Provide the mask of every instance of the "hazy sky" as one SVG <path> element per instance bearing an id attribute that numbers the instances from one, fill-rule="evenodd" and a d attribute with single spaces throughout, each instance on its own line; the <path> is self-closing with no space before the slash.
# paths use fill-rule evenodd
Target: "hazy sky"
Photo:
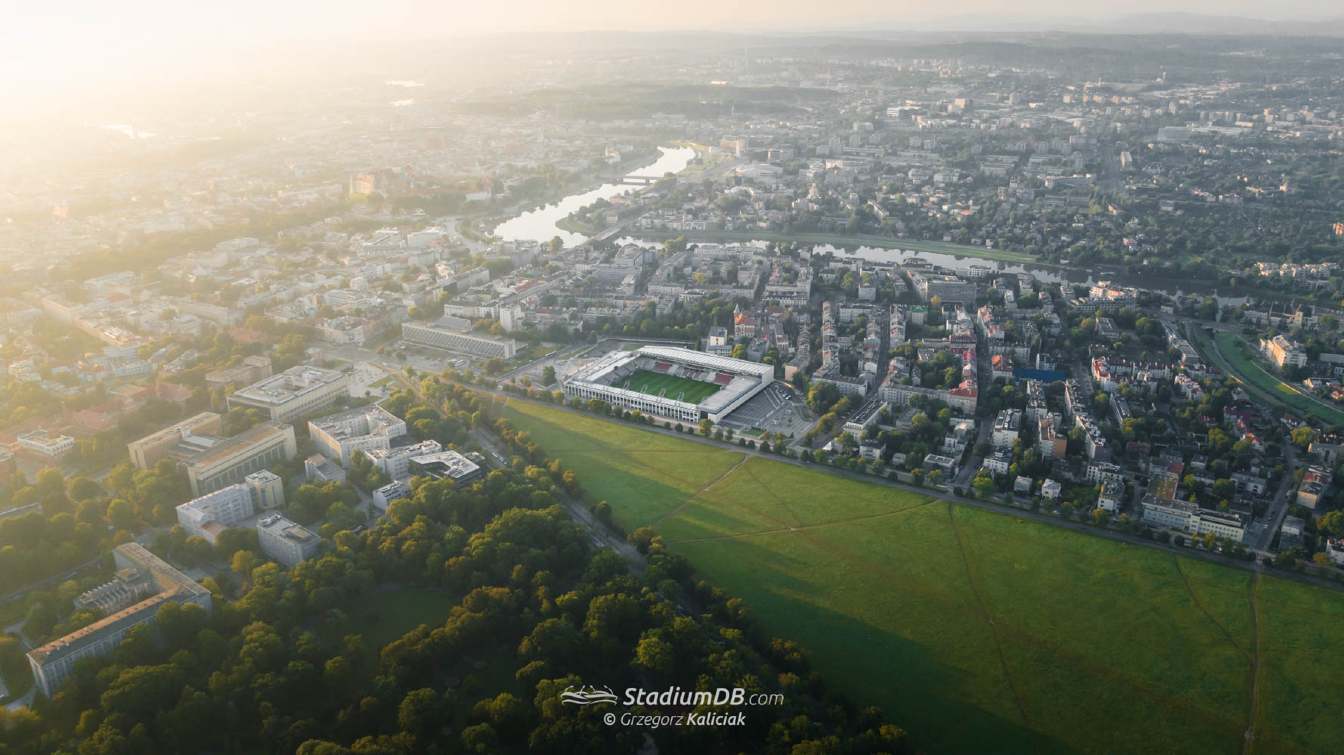
<path id="1" fill-rule="evenodd" d="M 21 3 L 0 1 L 12 7 L 0 14 L 0 97 L 6 87 L 64 84 L 75 78 L 130 78 L 205 65 L 226 66 L 249 48 L 271 48 L 296 41 L 335 43 L 351 40 L 385 41 L 401 38 L 421 39 L 503 31 L 658 30 L 768 31 L 822 29 L 900 28 L 904 25 L 942 18 L 944 27 L 955 27 L 960 17 L 980 23 L 987 18 L 1093 19 L 1122 13 L 1183 12 L 1279 18 L 1311 18 L 1336 14 L 1324 0 L 1284 0 L 1268 5 L 1255 0 L 1130 0 L 1123 4 L 1081 4 L 1073 0 L 680 0 L 676 2 L 641 0 L 235 0 L 208 3 L 197 0 L 63 0 Z"/>

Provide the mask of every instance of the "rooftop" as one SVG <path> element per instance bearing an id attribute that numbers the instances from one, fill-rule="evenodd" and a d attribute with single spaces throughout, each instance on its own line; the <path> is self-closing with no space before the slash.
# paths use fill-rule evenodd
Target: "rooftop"
<path id="1" fill-rule="evenodd" d="M 237 391 L 230 398 L 262 405 L 281 405 L 345 379 L 344 373 L 312 366 L 300 365 L 263 379 Z"/>

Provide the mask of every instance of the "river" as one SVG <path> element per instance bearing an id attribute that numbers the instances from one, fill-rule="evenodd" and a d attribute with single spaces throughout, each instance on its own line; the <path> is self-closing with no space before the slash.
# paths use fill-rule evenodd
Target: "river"
<path id="1" fill-rule="evenodd" d="M 558 236 L 568 248 L 580 244 L 587 240 L 583 235 L 566 231 L 558 227 L 557 223 L 576 211 L 589 206 L 598 201 L 628 194 L 640 190 L 644 186 L 615 183 L 608 183 L 586 192 L 565 197 L 558 202 L 525 212 L 501 224 L 494 229 L 493 234 L 506 241 L 527 241 L 546 242 Z M 651 164 L 631 172 L 628 176 L 661 177 L 669 173 L 675 174 L 684 170 L 695 156 L 695 150 L 689 147 L 660 147 L 660 158 Z"/>
<path id="2" fill-rule="evenodd" d="M 1131 275 L 1121 271 L 1098 271 L 1065 266 L 1024 263 L 1013 263 L 963 255 L 867 246 L 841 247 L 825 243 L 803 244 L 818 254 L 830 254 L 836 257 L 856 257 L 873 263 L 906 264 L 918 260 L 949 270 L 964 273 L 978 267 L 998 273 L 1028 273 L 1041 282 L 1071 285 L 1092 285 L 1104 279 L 1122 285 L 1179 295 L 1211 295 L 1223 306 L 1240 306 L 1250 301 L 1250 297 L 1241 295 L 1232 296 L 1219 293 L 1213 286 L 1202 288 L 1193 285 L 1186 289 L 1142 276 Z M 632 243 L 655 248 L 660 244 L 630 236 L 615 239 L 618 245 Z M 737 244 L 764 248 L 768 242 L 758 241 L 721 242 L 730 245 Z"/>

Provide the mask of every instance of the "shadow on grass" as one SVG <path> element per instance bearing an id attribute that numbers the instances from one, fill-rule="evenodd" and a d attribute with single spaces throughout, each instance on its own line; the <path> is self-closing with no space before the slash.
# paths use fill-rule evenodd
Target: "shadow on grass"
<path id="1" fill-rule="evenodd" d="M 858 705 L 878 705 L 892 722 L 908 731 L 917 750 L 932 752 L 1008 752 L 1063 753 L 1076 751 L 1060 740 L 973 702 L 974 697 L 986 698 L 986 690 L 971 688 L 985 682 L 937 658 L 948 648 L 935 649 L 867 621 L 840 612 L 823 603 L 832 597 L 818 592 L 815 585 L 793 575 L 812 572 L 810 563 L 771 545 L 740 539 L 731 541 L 731 553 L 729 560 L 736 570 L 729 580 L 706 569 L 703 576 L 732 594 L 744 598 L 764 634 L 794 640 L 805 649 L 814 669 L 820 672 L 829 688 Z M 1001 695 L 1005 712 L 1013 708 L 1010 690 L 1003 684 Z M 983 627 L 956 626 L 950 621 L 946 632 L 984 631 Z M 963 612 L 952 604 L 943 607 L 950 614 Z M 689 555 L 694 566 L 702 568 L 702 559 Z M 891 616 L 894 626 L 901 617 Z M 966 620 L 975 620 L 968 610 Z"/>

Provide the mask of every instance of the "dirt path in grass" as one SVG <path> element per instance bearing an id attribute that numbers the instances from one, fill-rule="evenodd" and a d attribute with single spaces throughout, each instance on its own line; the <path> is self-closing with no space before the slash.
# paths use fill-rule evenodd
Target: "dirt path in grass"
<path id="1" fill-rule="evenodd" d="M 752 456 L 743 453 L 738 461 L 731 467 L 721 474 L 708 481 L 673 508 L 649 520 L 648 525 L 655 525 L 667 518 L 678 514 L 685 510 L 698 497 L 720 482 L 726 479 L 749 461 Z"/>
<path id="2" fill-rule="evenodd" d="M 1258 569 L 1253 574 L 1249 596 L 1251 612 L 1252 644 L 1253 652 L 1250 656 L 1250 668 L 1251 686 L 1249 700 L 1248 720 L 1242 752 L 1247 755 L 1255 751 L 1256 725 L 1259 716 L 1260 698 L 1263 674 L 1261 638 L 1259 591 L 1261 575 Z"/>
<path id="3" fill-rule="evenodd" d="M 946 506 L 950 526 L 956 542 L 976 608 L 989 628 L 1005 681 L 1011 691 L 1017 710 L 1024 724 L 1030 727 L 1031 721 L 1026 710 L 1025 702 L 1015 683 L 1007 662 L 999 632 L 974 576 L 969 555 L 954 513 L 951 504 Z"/>
<path id="4" fill-rule="evenodd" d="M 1239 644 L 1227 628 L 1213 616 L 1200 599 L 1193 588 L 1188 576 L 1181 567 L 1180 558 L 1173 556 L 1173 562 L 1177 571 L 1192 602 L 1199 611 L 1214 625 L 1228 642 L 1244 655 L 1253 661 L 1250 654 Z"/>

